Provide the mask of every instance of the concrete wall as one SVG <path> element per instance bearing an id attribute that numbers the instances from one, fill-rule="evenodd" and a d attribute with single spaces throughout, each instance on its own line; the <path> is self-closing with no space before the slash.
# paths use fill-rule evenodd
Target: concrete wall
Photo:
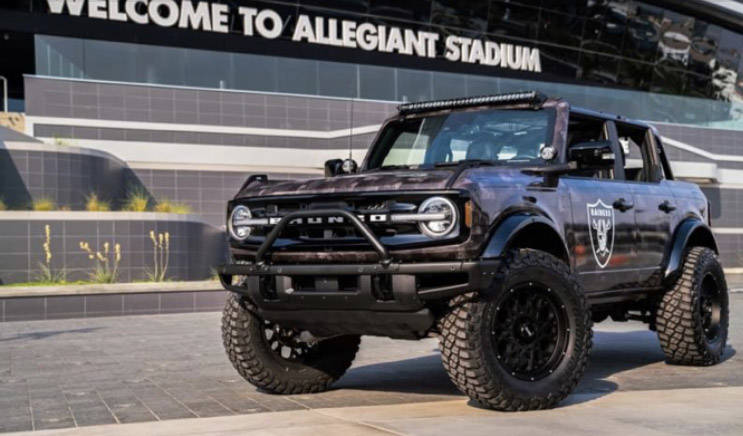
<path id="1" fill-rule="evenodd" d="M 166 198 L 185 203 L 191 206 L 194 214 L 198 215 L 206 222 L 214 226 L 221 227 L 225 226 L 227 202 L 233 198 L 246 179 L 248 174 L 241 171 L 192 170 L 136 168 L 132 170 L 137 180 L 141 182 L 155 199 Z M 270 179 L 290 179 L 312 177 L 312 175 L 304 174 L 280 173 L 266 173 Z"/>
<path id="2" fill-rule="evenodd" d="M 153 204 L 165 199 L 189 205 L 194 213 L 213 226 L 219 227 L 224 225 L 226 204 L 235 194 L 247 177 L 248 172 L 234 169 L 182 169 L 152 168 L 142 165 L 132 168 L 111 154 L 102 151 L 70 146 L 21 141 L 0 141 L 0 196 L 8 207 L 15 210 L 30 209 L 33 201 L 44 198 L 52 199 L 58 208 L 67 208 L 71 210 L 84 210 L 87 196 L 92 193 L 109 202 L 114 210 L 121 207 L 128 192 L 135 190 L 143 192 L 150 196 Z M 277 173 L 263 172 L 273 179 L 305 178 L 319 175 L 319 169 L 316 174 L 309 174 L 282 172 Z"/>
<path id="3" fill-rule="evenodd" d="M 34 200 L 45 198 L 53 200 L 57 206 L 77 210 L 84 209 L 86 197 L 94 193 L 100 198 L 113 202 L 112 207 L 117 207 L 124 197 L 127 189 L 140 189 L 144 188 L 124 162 L 105 152 L 61 145 L 51 145 L 42 143 L 6 141 L 0 148 L 0 195 L 8 207 L 14 209 L 29 209 Z"/>
<path id="4" fill-rule="evenodd" d="M 111 252 L 115 244 L 121 244 L 121 260 L 119 266 L 119 282 L 145 280 L 155 264 L 153 243 L 150 239 L 149 232 L 169 234 L 169 241 L 167 278 L 173 280 L 202 280 L 211 277 L 213 267 L 223 262 L 226 251 L 224 232 L 200 220 L 198 216 L 148 213 L 108 212 L 1 212 L 0 217 L 0 284 L 34 281 L 38 279 L 41 264 L 45 262 L 44 245 L 46 239 L 45 226 L 50 225 L 50 236 L 51 265 L 54 271 L 65 271 L 68 281 L 87 280 L 96 263 L 80 247 L 80 242 L 87 242 L 92 250 L 103 251 L 104 243 L 109 242 Z"/>
<path id="5" fill-rule="evenodd" d="M 261 165 L 277 167 L 274 172 L 298 172 L 291 169 L 320 169 L 325 159 L 347 155 L 350 146 L 363 155 L 381 122 L 395 111 L 395 103 L 237 91 L 200 89 L 86 81 L 27 76 L 25 80 L 27 115 L 27 133 L 38 138 L 67 138 L 82 146 L 91 146 L 108 151 L 128 162 L 142 162 Z"/>

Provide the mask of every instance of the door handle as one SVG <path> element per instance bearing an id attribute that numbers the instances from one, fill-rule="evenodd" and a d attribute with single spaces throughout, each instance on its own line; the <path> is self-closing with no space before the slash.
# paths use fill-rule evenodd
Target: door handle
<path id="1" fill-rule="evenodd" d="M 613 203 L 613 207 L 618 210 L 622 212 L 626 212 L 628 210 L 632 209 L 634 206 L 634 204 L 626 201 L 624 198 L 620 198 Z"/>
<path id="2" fill-rule="evenodd" d="M 676 207 L 671 204 L 668 200 L 666 200 L 658 206 L 659 210 L 660 210 L 666 213 L 670 213 L 677 209 L 676 208 Z"/>

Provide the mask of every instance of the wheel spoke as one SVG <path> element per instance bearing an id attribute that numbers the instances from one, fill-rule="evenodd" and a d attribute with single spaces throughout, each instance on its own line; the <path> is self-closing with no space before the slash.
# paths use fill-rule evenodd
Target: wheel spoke
<path id="1" fill-rule="evenodd" d="M 294 329 L 287 329 L 283 328 L 277 324 L 265 321 L 264 337 L 270 349 L 283 359 L 294 361 L 304 359 L 315 344 L 305 342 L 300 339 L 301 332 Z"/>
<path id="2" fill-rule="evenodd" d="M 532 283 L 508 290 L 497 306 L 492 326 L 493 332 L 491 336 L 498 360 L 507 371 L 518 378 L 532 381 L 546 376 L 558 365 L 562 358 L 562 354 L 557 352 L 558 346 L 563 347 L 567 344 L 566 336 L 569 332 L 559 327 L 567 322 L 567 313 L 555 294 L 548 291 L 547 287 Z"/>

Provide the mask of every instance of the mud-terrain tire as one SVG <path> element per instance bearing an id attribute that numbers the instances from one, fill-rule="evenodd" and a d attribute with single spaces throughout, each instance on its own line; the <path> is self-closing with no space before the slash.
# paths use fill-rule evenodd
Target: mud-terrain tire
<path id="1" fill-rule="evenodd" d="M 592 326 L 591 313 L 580 285 L 565 263 L 545 252 L 527 249 L 509 252 L 490 289 L 486 292 L 465 294 L 450 300 L 449 311 L 440 319 L 441 349 L 443 364 L 454 384 L 464 393 L 485 407 L 505 411 L 518 411 L 544 409 L 552 407 L 569 395 L 583 375 L 592 345 Z M 509 362 L 522 362 L 520 357 L 513 358 L 505 357 L 515 355 L 503 349 L 501 337 L 514 336 L 504 342 L 527 340 L 522 324 L 509 322 L 509 313 L 535 314 L 535 332 L 550 330 L 543 338 L 555 337 L 556 346 L 544 348 L 540 355 L 550 355 L 547 365 L 533 371 L 542 372 L 533 377 L 526 371 L 515 372 Z M 535 303 L 520 312 L 516 308 L 522 306 L 511 301 L 528 301 L 539 297 L 543 303 Z M 556 311 L 558 322 L 550 324 L 550 317 L 544 315 L 547 306 Z M 497 326 L 513 325 L 513 335 L 508 328 L 493 329 Z M 528 346 L 523 344 L 517 354 L 522 355 Z M 534 353 L 526 368 L 533 366 Z"/>
<path id="2" fill-rule="evenodd" d="M 289 360 L 273 349 L 265 331 L 267 323 L 256 315 L 253 306 L 233 293 L 227 300 L 222 319 L 222 334 L 224 346 L 230 361 L 241 376 L 255 386 L 270 393 L 279 394 L 297 394 L 321 392 L 329 389 L 330 385 L 342 376 L 352 363 L 359 348 L 360 336 L 355 335 L 339 336 L 317 341 L 306 353 L 295 359 Z"/>
<path id="3" fill-rule="evenodd" d="M 728 334 L 729 312 L 729 299 L 728 290 L 723 271 L 713 250 L 705 247 L 694 247 L 687 252 L 680 274 L 670 288 L 664 295 L 657 310 L 656 317 L 657 332 L 661 347 L 666 355 L 666 362 L 670 364 L 704 366 L 714 365 L 720 362 L 724 353 Z"/>

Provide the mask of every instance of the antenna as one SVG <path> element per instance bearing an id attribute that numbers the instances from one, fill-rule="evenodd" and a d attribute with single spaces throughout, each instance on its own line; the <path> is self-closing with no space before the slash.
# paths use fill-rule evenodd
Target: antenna
<path id="1" fill-rule="evenodd" d="M 351 108 L 350 119 L 349 142 L 349 160 L 352 160 L 353 150 L 352 142 L 353 140 L 354 117 L 354 105 L 355 99 L 351 97 Z"/>

